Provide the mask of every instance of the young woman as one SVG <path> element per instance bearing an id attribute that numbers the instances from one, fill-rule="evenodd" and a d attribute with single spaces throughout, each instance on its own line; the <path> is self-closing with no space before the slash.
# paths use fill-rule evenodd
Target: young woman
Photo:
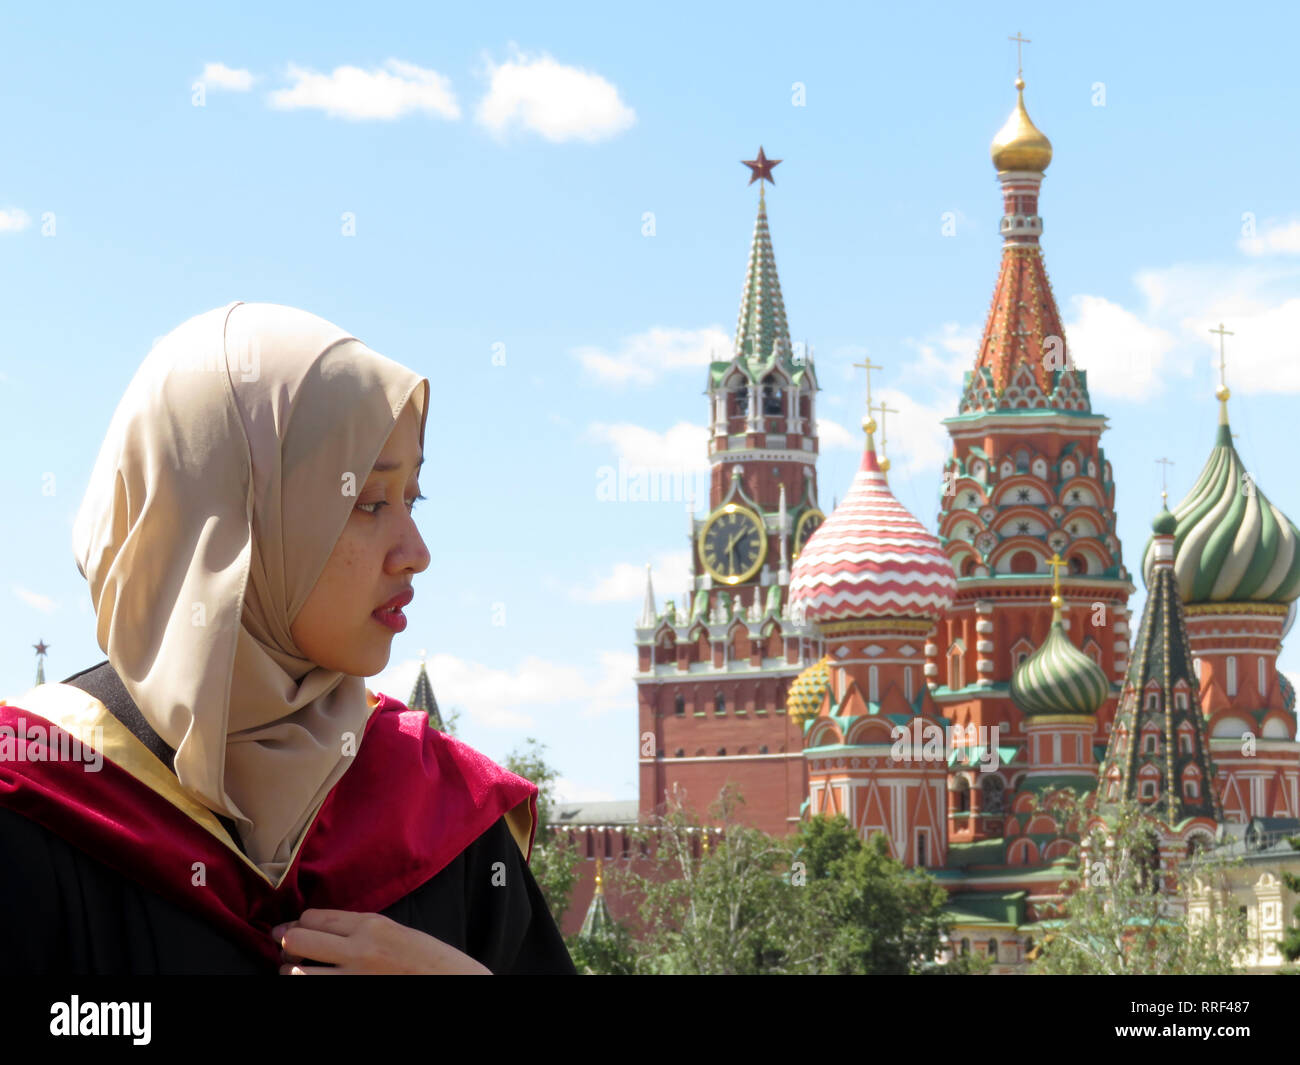
<path id="1" fill-rule="evenodd" d="M 0 968 L 30 974 L 414 972 L 494 973 L 575 971 L 528 865 L 536 822 L 536 787 L 426 724 L 426 716 L 367 689 L 363 679 L 383 669 L 429 555 L 410 514 L 418 492 L 430 383 L 314 315 L 285 306 L 236 302 L 188 320 L 158 344 L 139 368 L 112 420 L 73 530 L 77 564 L 89 583 L 104 662 L 58 684 L 41 685 L 0 709 Z"/>

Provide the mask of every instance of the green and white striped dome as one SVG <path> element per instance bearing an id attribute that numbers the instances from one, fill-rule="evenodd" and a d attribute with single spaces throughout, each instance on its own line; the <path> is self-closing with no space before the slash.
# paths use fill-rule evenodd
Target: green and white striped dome
<path id="1" fill-rule="evenodd" d="M 1110 686 L 1102 669 L 1090 658 L 1072 644 L 1063 628 L 1059 617 L 1054 617 L 1047 638 L 1034 654 L 1027 658 L 1013 674 L 1010 683 L 1010 694 L 1015 704 L 1027 715 L 1044 715 L 1059 714 L 1094 715 L 1110 695 Z"/>
<path id="2" fill-rule="evenodd" d="M 1270 502 L 1248 474 L 1234 447 L 1223 401 L 1215 447 L 1192 491 L 1175 509 L 1174 570 L 1183 603 L 1238 602 L 1288 603 L 1300 596 L 1300 530 Z M 1143 555 L 1143 579 L 1150 585 L 1155 540 L 1149 540 Z"/>

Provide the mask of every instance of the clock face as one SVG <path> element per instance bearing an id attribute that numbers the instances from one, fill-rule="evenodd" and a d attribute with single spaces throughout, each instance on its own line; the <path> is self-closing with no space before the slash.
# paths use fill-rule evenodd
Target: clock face
<path id="1" fill-rule="evenodd" d="M 812 535 L 821 525 L 825 519 L 823 514 L 819 510 L 811 509 L 801 516 L 796 526 L 793 543 L 793 557 L 798 558 L 807 542 Z"/>
<path id="2" fill-rule="evenodd" d="M 766 534 L 761 519 L 752 511 L 736 504 L 727 504 L 710 516 L 700 534 L 698 544 L 701 558 L 708 572 L 717 580 L 726 584 L 737 584 L 751 578 L 760 569 L 766 550 Z"/>

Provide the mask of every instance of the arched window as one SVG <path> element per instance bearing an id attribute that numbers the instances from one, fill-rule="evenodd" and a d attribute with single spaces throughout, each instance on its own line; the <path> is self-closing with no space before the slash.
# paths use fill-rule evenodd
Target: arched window
<path id="1" fill-rule="evenodd" d="M 1181 691 L 1176 691 L 1174 697 L 1175 710 L 1187 710 L 1187 696 L 1185 692 Z"/>
<path id="2" fill-rule="evenodd" d="M 964 687 L 963 678 L 963 655 L 959 649 L 955 649 L 950 652 L 949 661 L 949 688 L 954 690 Z"/>
<path id="3" fill-rule="evenodd" d="M 1265 656 L 1260 655 L 1257 660 L 1257 689 L 1261 698 L 1266 697 L 1267 693 L 1266 660 Z"/>
<path id="4" fill-rule="evenodd" d="M 1004 788 L 1004 781 L 998 775 L 987 775 L 983 781 L 981 786 L 983 814 L 1000 814 L 1003 808 Z"/>
<path id="5" fill-rule="evenodd" d="M 1010 571 L 1015 574 L 1028 574 L 1037 572 L 1038 568 L 1037 560 L 1031 551 L 1018 551 L 1011 557 Z"/>
<path id="6" fill-rule="evenodd" d="M 871 665 L 868 671 L 868 699 L 872 702 L 879 702 L 879 671 L 877 666 Z"/>
<path id="7" fill-rule="evenodd" d="M 1069 557 L 1068 561 L 1069 567 L 1069 571 L 1071 575 L 1079 575 L 1087 573 L 1087 564 L 1082 555 L 1074 554 Z"/>
<path id="8" fill-rule="evenodd" d="M 720 714 L 725 714 L 725 694 L 721 691 L 715 692 L 715 713 Z"/>
<path id="9" fill-rule="evenodd" d="M 767 415 L 774 415 L 779 416 L 784 414 L 784 398 L 783 391 L 779 384 L 774 381 L 773 377 L 769 375 L 763 381 L 762 406 L 762 414 Z"/>
<path id="10" fill-rule="evenodd" d="M 996 939 L 992 938 L 988 940 L 987 947 L 988 956 L 994 961 L 998 961 L 998 947 Z"/>
<path id="11" fill-rule="evenodd" d="M 970 786 L 968 781 L 964 776 L 959 776 L 954 780 L 953 789 L 955 797 L 955 813 L 968 813 L 970 809 Z"/>
<path id="12" fill-rule="evenodd" d="M 1236 697 L 1238 690 L 1237 659 L 1235 655 L 1229 655 L 1226 660 L 1226 694 L 1230 697 Z"/>
<path id="13" fill-rule="evenodd" d="M 917 830 L 916 837 L 916 863 L 919 867 L 928 865 L 928 833 L 924 830 Z"/>
<path id="14" fill-rule="evenodd" d="M 744 384 L 742 384 L 732 391 L 732 397 L 731 416 L 745 416 L 748 412 L 748 387 Z"/>
<path id="15" fill-rule="evenodd" d="M 676 694 L 674 702 L 674 709 L 675 715 L 680 716 L 685 715 L 685 702 L 683 694 Z"/>
<path id="16" fill-rule="evenodd" d="M 976 568 L 976 562 L 974 558 L 969 556 L 962 562 L 961 571 L 961 576 L 966 577 L 973 576 Z"/>
<path id="17" fill-rule="evenodd" d="M 910 703 L 914 697 L 913 686 L 913 668 L 909 666 L 904 668 L 904 698 Z"/>
<path id="18" fill-rule="evenodd" d="M 1153 755 L 1158 753 L 1158 739 L 1156 733 L 1148 733 L 1143 738 L 1143 754 Z"/>

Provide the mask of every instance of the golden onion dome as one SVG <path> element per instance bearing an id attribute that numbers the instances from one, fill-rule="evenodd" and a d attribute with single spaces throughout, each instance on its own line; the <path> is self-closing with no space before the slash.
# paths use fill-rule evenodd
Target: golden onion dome
<path id="1" fill-rule="evenodd" d="M 1052 149 L 1049 139 L 1031 122 L 1024 105 L 1023 95 L 1024 81 L 1018 77 L 1015 83 L 1018 93 L 1016 108 L 993 140 L 991 147 L 992 159 L 997 171 L 1045 171 L 1052 159 Z"/>
<path id="2" fill-rule="evenodd" d="M 830 685 L 829 665 L 830 657 L 826 656 L 801 671 L 791 684 L 787 696 L 787 712 L 791 719 L 799 724 L 816 715 L 820 708 L 825 694 Z"/>

